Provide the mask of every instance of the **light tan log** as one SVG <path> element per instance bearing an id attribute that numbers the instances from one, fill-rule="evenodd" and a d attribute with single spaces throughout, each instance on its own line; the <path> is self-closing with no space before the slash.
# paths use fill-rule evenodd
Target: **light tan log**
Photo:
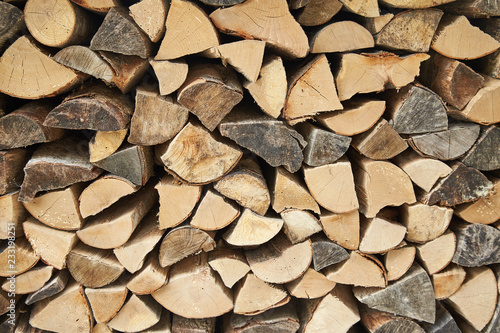
<path id="1" fill-rule="evenodd" d="M 152 42 L 158 42 L 165 32 L 165 22 L 169 6 L 169 2 L 162 0 L 143 0 L 134 4 L 129 7 L 130 15 L 138 26 L 146 33 Z"/>
<path id="2" fill-rule="evenodd" d="M 277 213 L 281 213 L 283 210 L 291 208 L 294 209 L 300 209 L 309 210 L 319 214 L 320 213 L 320 209 L 317 203 L 308 191 L 306 186 L 301 181 L 297 174 L 293 174 L 280 167 L 274 169 L 270 184 L 271 202 L 272 207 Z"/>
<path id="3" fill-rule="evenodd" d="M 311 268 L 309 268 L 302 276 L 286 284 L 286 288 L 291 295 L 297 298 L 301 298 L 312 299 L 322 297 L 329 293 L 335 286 L 335 282 L 329 280 L 322 274 Z"/>
<path id="4" fill-rule="evenodd" d="M 15 293 L 21 295 L 30 293 L 34 292 L 43 287 L 43 285 L 50 279 L 55 267 L 51 266 L 42 265 L 40 266 L 36 266 L 28 271 L 16 276 L 15 282 Z M 11 289 L 11 282 L 8 280 L 3 282 L 1 288 L 8 293 Z"/>
<path id="5" fill-rule="evenodd" d="M 184 58 L 173 60 L 150 60 L 150 63 L 154 71 L 159 83 L 159 90 L 161 95 L 168 95 L 176 91 L 184 82 L 187 77 L 189 67 Z"/>
<path id="6" fill-rule="evenodd" d="M 405 237 L 407 241 L 419 243 L 426 243 L 442 235 L 447 229 L 453 215 L 453 209 L 446 207 L 442 207 L 435 205 L 431 206 L 418 203 L 410 205 L 406 204 L 402 205 L 400 210 L 401 216 L 401 222 L 407 229 L 407 233 Z"/>
<path id="7" fill-rule="evenodd" d="M 39 256 L 35 253 L 26 238 L 20 237 L 13 242 L 9 241 L 0 251 L 0 277 L 7 277 L 24 273 L 36 265 L 39 260 Z M 15 255 L 15 264 L 12 263 L 12 255 Z"/>
<path id="8" fill-rule="evenodd" d="M 441 5 L 455 1 L 456 0 L 380 0 L 381 3 L 385 5 L 390 7 L 401 8 L 415 9 L 422 8 L 427 8 Z"/>
<path id="9" fill-rule="evenodd" d="M 424 244 L 418 245 L 416 246 L 417 256 L 423 267 L 427 271 L 430 276 L 440 271 L 449 265 L 455 253 L 456 243 L 456 238 L 454 232 L 448 231 L 437 238 Z"/>
<path id="10" fill-rule="evenodd" d="M 172 333 L 172 321 L 171 317 L 172 317 L 171 313 L 167 310 L 163 308 L 161 315 L 160 321 L 155 325 L 150 328 L 143 331 L 143 333 Z"/>
<path id="11" fill-rule="evenodd" d="M 435 298 L 438 300 L 447 299 L 457 291 L 465 280 L 466 274 L 465 270 L 460 266 L 452 263 L 439 272 L 432 275 L 432 279 L 434 288 Z"/>
<path id="12" fill-rule="evenodd" d="M 310 41 L 311 53 L 349 52 L 356 50 L 374 47 L 374 39 L 369 31 L 359 24 L 353 21 L 340 21 L 329 24 L 322 28 L 314 34 Z"/>
<path id="13" fill-rule="evenodd" d="M 192 217 L 190 222 L 191 226 L 204 230 L 218 230 L 227 226 L 235 220 L 240 215 L 239 206 L 232 202 L 227 200 L 221 195 L 215 191 L 209 188 L 205 194 Z"/>
<path id="14" fill-rule="evenodd" d="M 320 216 L 320 222 L 326 236 L 331 240 L 345 248 L 351 250 L 357 250 L 359 246 L 360 236 L 360 219 L 358 209 L 352 212 L 339 214 L 328 212 L 322 212 Z"/>
<path id="15" fill-rule="evenodd" d="M 219 248 L 208 253 L 208 263 L 212 269 L 219 274 L 226 287 L 232 288 L 234 284 L 244 277 L 244 276 L 251 270 L 243 253 L 237 250 Z"/>
<path id="16" fill-rule="evenodd" d="M 379 10 L 378 2 L 373 0 L 369 0 L 365 1 L 361 0 L 339 0 L 344 4 L 344 8 L 351 12 L 364 17 L 376 17 L 380 15 Z"/>
<path id="17" fill-rule="evenodd" d="M 496 178 L 491 178 L 493 185 L 493 189 L 488 195 L 473 202 L 460 205 L 454 207 L 454 214 L 466 221 L 472 223 L 490 224 L 500 219 L 500 179 Z"/>
<path id="18" fill-rule="evenodd" d="M 353 251 L 350 255 L 350 258 L 343 262 L 326 267 L 323 272 L 328 279 L 337 283 L 357 286 L 372 287 L 385 287 L 387 284 L 387 278 L 385 270 L 380 262 L 372 256 L 361 253 L 357 251 Z"/>
<path id="19" fill-rule="evenodd" d="M 109 285 L 97 289 L 91 288 L 85 288 L 85 293 L 92 309 L 93 315 L 97 323 L 105 323 L 110 321 L 115 316 L 125 303 L 128 292 L 125 279 L 120 279 Z"/>
<path id="20" fill-rule="evenodd" d="M 116 315 L 108 322 L 108 326 L 116 330 L 124 332 L 140 332 L 155 325 L 160 319 L 162 308 L 150 295 L 138 296 L 133 294 Z"/>
<path id="21" fill-rule="evenodd" d="M 296 13 L 295 17 L 298 23 L 304 26 L 316 26 L 324 24 L 328 22 L 335 15 L 340 11 L 343 5 L 339 0 L 313 0 L 309 1 L 302 7 L 303 9 Z M 290 7 L 292 9 L 296 9 L 291 6 Z"/>
<path id="22" fill-rule="evenodd" d="M 360 224 L 361 238 L 359 246 L 359 251 L 371 254 L 380 253 L 384 253 L 398 246 L 404 238 L 407 230 L 404 226 L 397 222 L 381 217 L 375 217 L 373 218 L 362 218 Z"/>
<path id="23" fill-rule="evenodd" d="M 288 239 L 294 244 L 302 242 L 309 238 L 312 235 L 321 231 L 322 231 L 321 225 L 315 216 L 311 213 L 307 211 L 292 209 L 284 211 L 280 214 L 284 222 L 283 230 Z"/>
<path id="24" fill-rule="evenodd" d="M 104 159 L 112 154 L 118 150 L 118 149 L 124 141 L 128 131 L 126 128 L 122 130 L 105 132 L 103 131 L 97 131 L 89 142 L 90 162 L 94 163 Z"/>
<path id="25" fill-rule="evenodd" d="M 110 10 L 110 8 L 121 5 L 120 4 L 120 0 L 70 0 L 73 2 L 98 14 L 104 14 Z"/>
<path id="26" fill-rule="evenodd" d="M 386 269 L 387 273 L 387 281 L 393 281 L 398 279 L 405 274 L 412 265 L 414 261 L 415 257 L 416 251 L 415 247 L 410 245 L 406 245 L 389 251 L 384 255 L 384 265 Z"/>
<path id="27" fill-rule="evenodd" d="M 92 331 L 92 333 L 113 333 L 112 329 L 105 323 L 96 323 L 93 328 Z"/>
<path id="28" fill-rule="evenodd" d="M 129 56 L 111 52 L 99 51 L 100 56 L 113 68 L 114 74 L 112 82 L 121 92 L 125 94 L 130 92 L 143 78 L 149 68 L 149 64 L 148 59 L 144 59 L 138 56 Z"/>
<path id="29" fill-rule="evenodd" d="M 66 47 L 55 54 L 53 59 L 59 63 L 65 66 L 92 76 L 102 80 L 108 83 L 112 81 L 114 75 L 113 70 L 110 65 L 99 56 L 99 54 L 89 49 L 88 47 L 80 45 L 72 45 Z"/>
<path id="30" fill-rule="evenodd" d="M 386 24 L 390 22 L 390 21 L 394 16 L 395 15 L 391 13 L 387 13 L 376 17 L 366 17 L 362 19 L 362 23 L 367 30 L 372 34 L 374 35 L 378 33 Z"/>
<path id="31" fill-rule="evenodd" d="M 19 191 L 16 191 L 0 196 L 0 239 L 7 239 L 10 237 L 21 237 L 23 234 L 22 223 L 27 219 L 29 215 L 28 211 L 24 208 L 23 204 L 17 200 L 18 198 Z"/>

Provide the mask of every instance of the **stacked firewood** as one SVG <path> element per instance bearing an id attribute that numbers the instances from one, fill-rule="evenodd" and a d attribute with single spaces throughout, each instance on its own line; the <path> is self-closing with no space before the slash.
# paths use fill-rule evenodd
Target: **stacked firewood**
<path id="1" fill-rule="evenodd" d="M 88 0 L 0 1 L 0 332 L 8 332 L 358 332 L 499 332 L 500 240 L 500 22 L 500 3 L 484 0 Z"/>

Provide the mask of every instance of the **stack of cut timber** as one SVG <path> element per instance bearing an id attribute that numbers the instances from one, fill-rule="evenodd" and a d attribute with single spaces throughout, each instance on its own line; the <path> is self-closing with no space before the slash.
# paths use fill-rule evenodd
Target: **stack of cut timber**
<path id="1" fill-rule="evenodd" d="M 116 332 L 185 333 L 314 332 L 500 332 L 500 9 L 499 1 L 477 0 L 0 0 L 0 332 L 21 333 L 34 332 L 93 333 Z"/>

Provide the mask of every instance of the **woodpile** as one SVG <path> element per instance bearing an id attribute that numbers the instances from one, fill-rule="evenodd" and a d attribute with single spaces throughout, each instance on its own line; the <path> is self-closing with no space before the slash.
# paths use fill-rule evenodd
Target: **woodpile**
<path id="1" fill-rule="evenodd" d="M 187 333 L 304 332 L 500 332 L 500 3 L 485 0 L 6 0 L 0 2 L 0 332 L 95 332 L 182 332 Z"/>

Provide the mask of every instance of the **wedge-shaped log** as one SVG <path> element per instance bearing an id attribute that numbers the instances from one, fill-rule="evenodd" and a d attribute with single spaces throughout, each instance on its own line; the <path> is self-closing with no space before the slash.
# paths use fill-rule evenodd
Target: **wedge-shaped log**
<path id="1" fill-rule="evenodd" d="M 36 291 L 28 295 L 25 301 L 26 305 L 30 305 L 34 303 L 55 295 L 64 290 L 66 286 L 70 276 L 69 272 L 66 270 L 61 270 L 55 272 L 52 278 L 43 286 Z"/>
<path id="2" fill-rule="evenodd" d="M 364 1 L 356 0 L 340 0 L 343 4 L 346 9 L 351 12 L 364 17 L 376 17 L 380 15 L 379 9 L 378 2 L 373 0 Z"/>
<path id="3" fill-rule="evenodd" d="M 493 185 L 493 189 L 487 196 L 480 198 L 474 202 L 456 206 L 453 213 L 462 219 L 468 222 L 473 223 L 490 224 L 500 219 L 500 179 L 495 178 L 491 178 Z"/>
<path id="4" fill-rule="evenodd" d="M 358 209 L 348 213 L 340 213 L 342 214 L 321 212 L 320 220 L 324 233 L 329 239 L 343 247 L 350 250 L 355 250 L 359 248 L 360 232 L 360 219 Z"/>
<path id="5" fill-rule="evenodd" d="M 8 46 L 14 40 L 18 38 L 22 33 L 23 28 L 25 28 L 25 24 L 23 15 L 23 11 L 14 5 L 8 2 L 4 2 L 0 4 L 0 11 L 5 14 L 1 20 L 2 31 L 0 34 L 0 52 L 3 52 L 6 46 Z"/>
<path id="6" fill-rule="evenodd" d="M 227 287 L 232 288 L 234 284 L 244 277 L 251 270 L 243 253 L 243 252 L 236 250 L 221 248 L 208 252 L 208 263 L 212 269 L 218 273 Z"/>
<path id="7" fill-rule="evenodd" d="M 401 8 L 415 9 L 432 7 L 452 2 L 457 0 L 380 0 L 381 3 L 385 5 L 390 7 Z"/>
<path id="8" fill-rule="evenodd" d="M 294 209 L 284 211 L 280 214 L 284 222 L 284 226 L 283 230 L 288 239 L 294 244 L 302 242 L 309 238 L 312 235 L 321 231 L 322 231 L 321 225 L 315 216 L 311 213 L 307 211 Z"/>
<path id="9" fill-rule="evenodd" d="M 114 74 L 112 67 L 103 59 L 102 59 L 98 53 L 85 46 L 79 45 L 71 45 L 61 50 L 54 55 L 53 59 L 59 63 L 74 70 L 82 72 L 109 83 L 112 81 Z"/>
<path id="10" fill-rule="evenodd" d="M 286 288 L 291 295 L 297 298 L 303 298 L 310 299 L 322 297 L 329 293 L 335 286 L 335 282 L 329 280 L 322 274 L 311 268 L 309 268 L 302 276 L 286 284 Z"/>
<path id="11" fill-rule="evenodd" d="M 389 220 L 383 217 L 375 217 L 373 218 L 362 218 L 360 225 L 361 237 L 359 247 L 359 251 L 371 254 L 387 252 L 399 245 L 404 238 L 407 230 L 403 225 L 397 222 Z"/>
<path id="12" fill-rule="evenodd" d="M 73 2 L 95 13 L 100 14 L 105 14 L 113 7 L 119 6 L 119 0 L 70 0 Z"/>
<path id="13" fill-rule="evenodd" d="M 139 332 L 147 329 L 155 325 L 160 319 L 162 308 L 150 295 L 138 296 L 133 294 L 116 315 L 108 322 L 108 326 L 113 329 L 124 332 Z"/>
<path id="14" fill-rule="evenodd" d="M 390 22 L 390 21 L 394 16 L 394 14 L 390 13 L 385 13 L 375 17 L 364 17 L 361 22 L 366 29 L 372 34 L 375 35 L 382 30 L 383 27 Z"/>
<path id="15" fill-rule="evenodd" d="M 471 18 L 478 18 L 485 17 L 496 16 L 500 15 L 500 10 L 496 3 L 492 3 L 484 0 L 467 0 L 462 2 L 460 1 L 456 3 L 450 4 L 445 7 L 448 11 L 459 14 L 464 15 Z"/>
<path id="16" fill-rule="evenodd" d="M 296 13 L 295 17 L 298 23 L 304 26 L 316 26 L 324 24 L 328 22 L 335 15 L 340 11 L 343 5 L 339 0 L 312 0 L 307 2 L 303 7 L 302 5 L 302 10 Z M 294 6 L 290 6 L 291 9 L 295 9 Z"/>
<path id="17" fill-rule="evenodd" d="M 115 282 L 106 286 L 99 288 L 85 288 L 85 294 L 91 306 L 94 318 L 97 323 L 104 323 L 108 322 L 119 312 L 126 300 L 128 292 L 125 279 L 120 279 Z"/>
<path id="18" fill-rule="evenodd" d="M 455 223 L 453 230 L 456 234 L 457 240 L 456 251 L 452 260 L 453 262 L 465 267 L 475 267 L 492 264 L 500 262 L 500 255 L 499 251 L 500 243 L 500 232 L 497 228 L 490 226 L 481 224 Z"/>
<path id="19" fill-rule="evenodd" d="M 150 63 L 153 69 L 159 84 L 159 90 L 161 95 L 168 95 L 174 92 L 182 86 L 187 77 L 189 66 L 184 58 L 173 60 L 150 60 Z"/>
<path id="20" fill-rule="evenodd" d="M 232 202 L 228 201 L 221 195 L 212 189 L 208 189 L 197 208 L 190 222 L 191 226 L 204 230 L 218 230 L 227 226 L 239 216 L 239 206 Z"/>
<path id="21" fill-rule="evenodd" d="M 21 202 L 18 201 L 19 190 L 0 196 L 0 239 L 9 239 L 9 237 L 19 237 L 23 235 L 22 223 L 27 219 L 30 215 Z"/>
<path id="22" fill-rule="evenodd" d="M 90 162 L 94 163 L 99 161 L 109 156 L 118 150 L 118 149 L 123 143 L 128 132 L 128 128 L 116 131 L 97 131 L 89 142 Z"/>
<path id="23" fill-rule="evenodd" d="M 396 316 L 389 313 L 375 310 L 361 304 L 360 309 L 360 315 L 363 326 L 371 333 L 394 332 L 401 332 L 424 333 L 424 329 L 414 321 L 406 317 Z"/>
<path id="24" fill-rule="evenodd" d="M 461 160 L 467 166 L 472 167 L 482 171 L 488 171 L 498 169 L 500 168 L 500 157 L 495 153 L 500 144 L 500 129 L 496 126 L 490 126 L 483 129 L 482 132 L 476 142 Z"/>
<path id="25" fill-rule="evenodd" d="M 396 248 L 387 252 L 384 256 L 384 265 L 387 271 L 387 277 L 388 281 L 392 281 L 397 280 L 403 276 L 408 270 L 412 265 L 415 259 L 416 251 L 415 247 L 410 245 L 404 245 L 406 246 Z"/>
<path id="26" fill-rule="evenodd" d="M 411 205 L 406 204 L 402 205 L 400 210 L 401 218 L 401 223 L 407 228 L 407 232 L 405 238 L 407 241 L 419 243 L 425 243 L 433 240 L 442 235 L 447 229 L 453 215 L 453 209 L 446 207 L 424 205 L 420 203 L 416 203 Z"/>
<path id="27" fill-rule="evenodd" d="M 454 256 L 456 247 L 456 237 L 454 233 L 449 231 L 439 237 L 424 244 L 418 245 L 416 247 L 417 253 L 417 257 L 425 270 L 427 271 L 430 276 L 444 269 L 450 263 Z"/>
<path id="28" fill-rule="evenodd" d="M 313 35 L 310 41 L 311 53 L 349 52 L 356 50 L 374 47 L 374 40 L 370 32 L 365 28 L 359 24 L 353 21 L 341 21 L 329 24 L 323 27 Z"/>
<path id="29" fill-rule="evenodd" d="M 15 283 L 15 293 L 22 295 L 31 293 L 36 291 L 42 287 L 50 279 L 55 267 L 43 265 L 39 265 L 22 274 L 16 276 Z M 11 280 L 7 280 L 3 282 L 1 288 L 8 293 L 11 289 Z"/>
<path id="30" fill-rule="evenodd" d="M 301 180 L 297 174 L 290 173 L 282 168 L 275 168 L 273 171 L 270 187 L 272 209 L 278 213 L 280 213 L 286 209 L 298 209 L 309 210 L 319 214 L 320 213 L 320 209 L 317 203 L 307 189 L 306 185 Z"/>
<path id="31" fill-rule="evenodd" d="M 447 299 L 457 291 L 460 287 L 464 281 L 466 276 L 466 271 L 460 266 L 452 263 L 444 269 L 439 272 L 432 275 L 432 279 L 434 288 L 435 298 L 438 300 Z"/>
<path id="32" fill-rule="evenodd" d="M 9 277 L 13 275 L 18 275 L 23 273 L 34 267 L 39 260 L 39 256 L 33 250 L 28 241 L 25 237 L 17 237 L 13 243 L 13 241 L 5 242 L 0 249 L 0 277 Z M 15 257 L 15 264 L 12 263 L 13 254 Z"/>
<path id="33" fill-rule="evenodd" d="M 23 169 L 26 163 L 29 159 L 31 155 L 31 151 L 28 149 L 20 148 L 3 151 L 0 151 L 0 195 L 4 195 L 17 189 L 22 183 L 24 174 Z"/>
<path id="34" fill-rule="evenodd" d="M 199 319 L 189 318 L 185 318 L 175 314 L 172 314 L 172 324 L 171 326 L 172 332 L 183 332 L 190 333 L 215 332 L 216 324 L 216 317 L 210 318 Z"/>
<path id="35" fill-rule="evenodd" d="M 342 246 L 338 245 L 330 240 L 322 234 L 318 234 L 311 237 L 313 252 L 313 266 L 314 270 L 319 271 L 326 267 L 339 263 L 345 260 L 349 259 L 350 255 Z"/>
<path id="36" fill-rule="evenodd" d="M 131 56 L 105 51 L 99 51 L 100 56 L 111 66 L 114 72 L 112 82 L 122 93 L 127 94 L 138 85 L 139 81 L 142 80 L 149 67 L 149 61 L 138 56 Z"/>
<path id="37" fill-rule="evenodd" d="M 440 302 L 436 302 L 436 319 L 434 324 L 427 323 L 423 323 L 419 324 L 428 332 L 433 333 L 442 333 L 446 332 L 453 333 L 461 333 L 461 331 L 455 320 L 452 316 Z"/>
<path id="38" fill-rule="evenodd" d="M 165 21 L 169 7 L 169 3 L 163 0 L 143 0 L 134 4 L 129 7 L 130 15 L 138 26 L 146 33 L 152 42 L 158 42 L 165 32 Z"/>

